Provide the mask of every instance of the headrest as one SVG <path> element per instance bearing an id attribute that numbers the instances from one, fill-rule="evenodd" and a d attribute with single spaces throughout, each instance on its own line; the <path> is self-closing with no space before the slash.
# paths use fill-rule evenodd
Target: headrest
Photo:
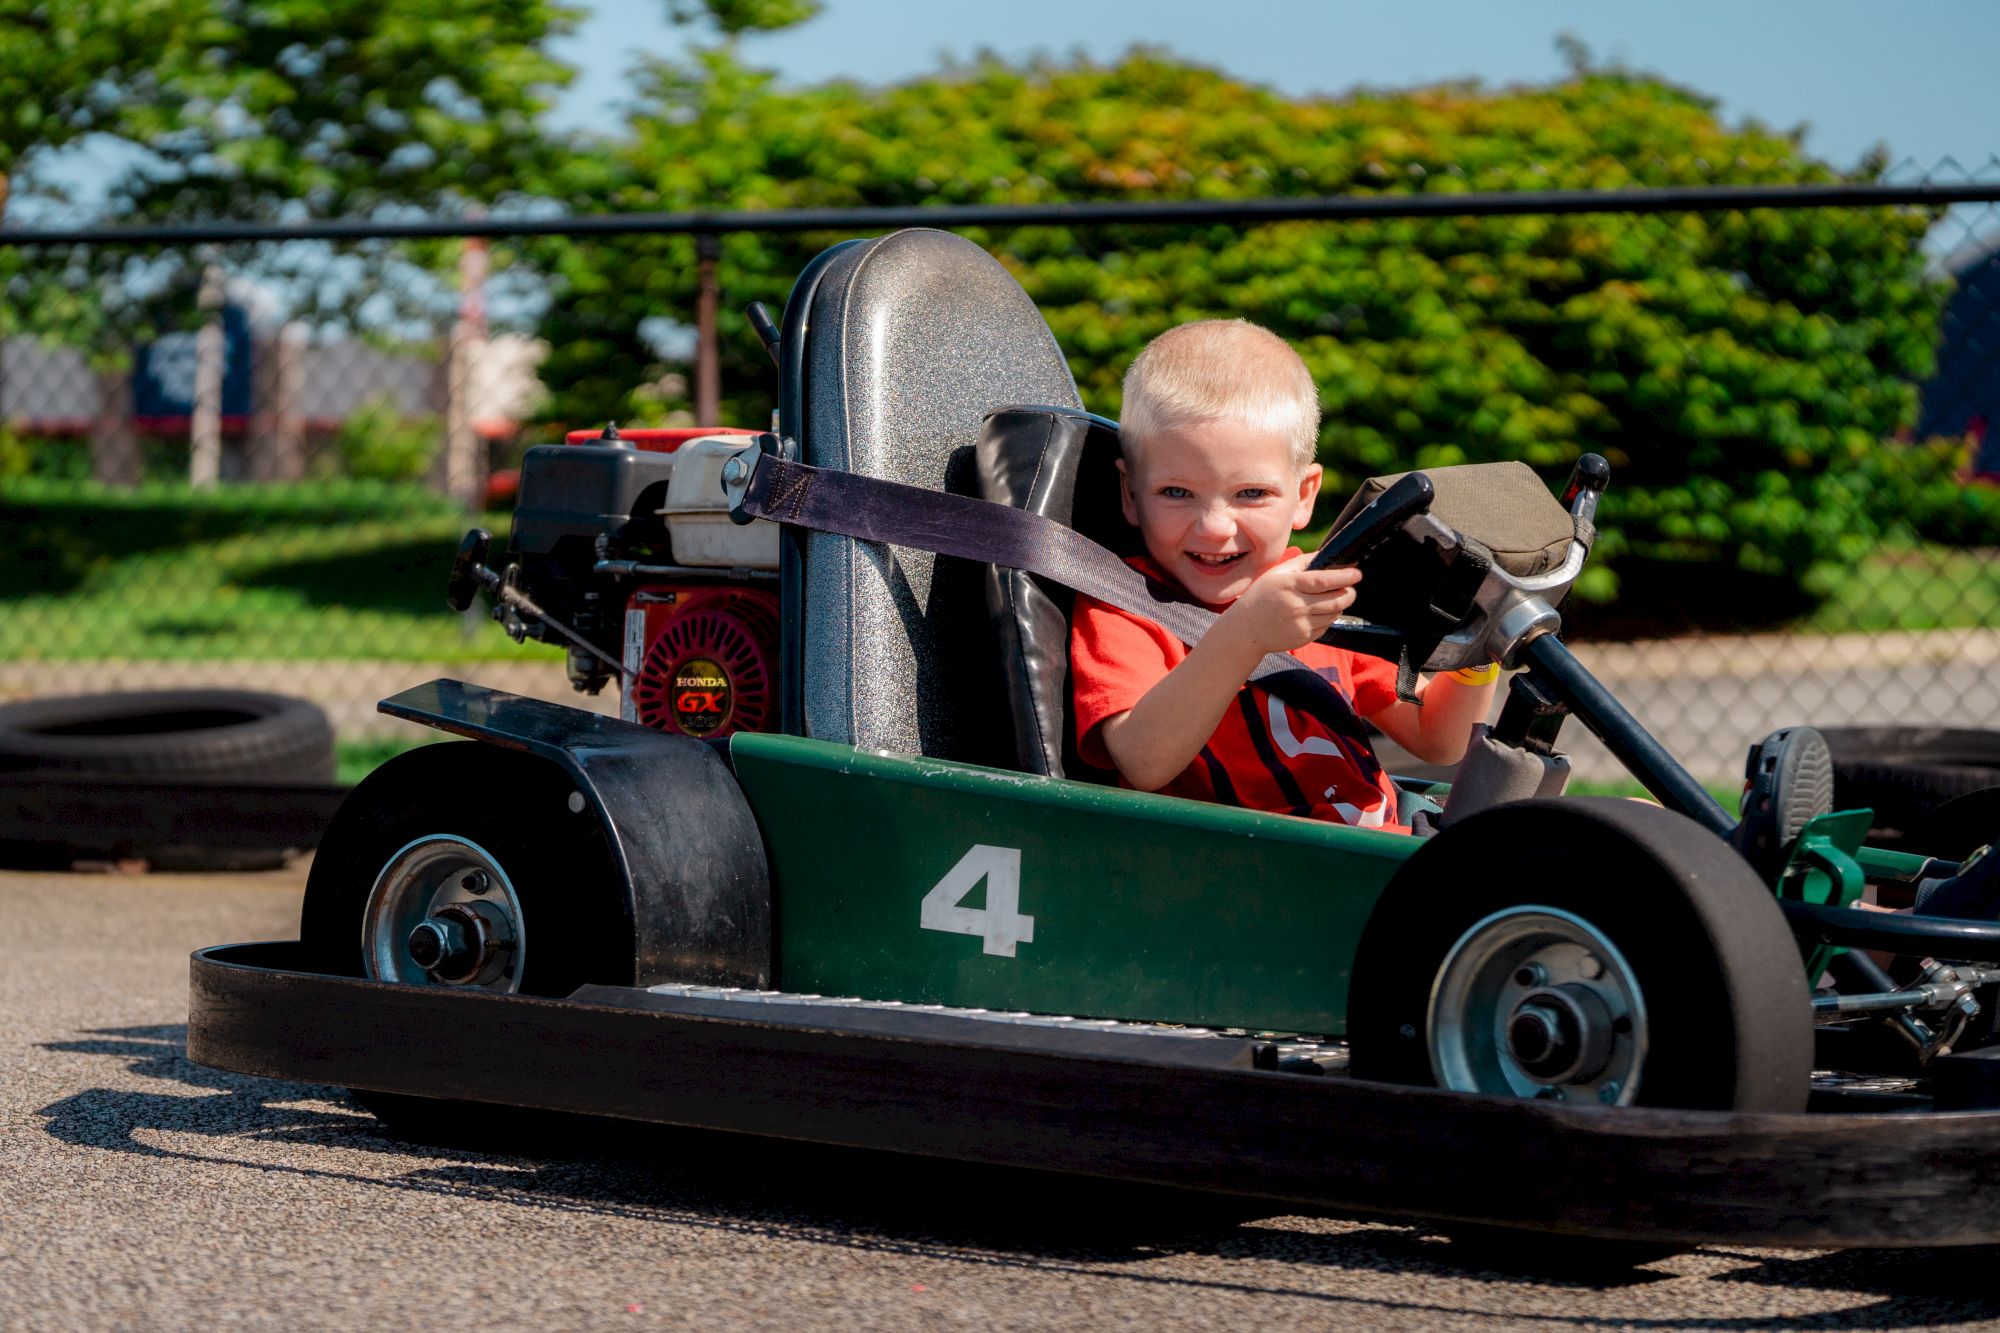
<path id="1" fill-rule="evenodd" d="M 1441 522 L 1489 548 L 1496 566 L 1517 577 L 1532 577 L 1560 567 L 1576 534 L 1572 517 L 1530 467 L 1517 461 L 1424 469 L 1436 489 L 1430 513 Z M 1340 526 L 1407 473 L 1399 473 L 1367 479 L 1342 510 L 1334 526 Z"/>

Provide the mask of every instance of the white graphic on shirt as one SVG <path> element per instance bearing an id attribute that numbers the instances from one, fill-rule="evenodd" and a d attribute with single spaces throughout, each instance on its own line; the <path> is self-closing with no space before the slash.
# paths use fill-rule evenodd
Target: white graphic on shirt
<path id="1" fill-rule="evenodd" d="M 1380 828 L 1386 824 L 1386 802 L 1379 801 L 1372 809 L 1362 810 L 1349 803 L 1331 800 L 1337 788 L 1329 787 L 1324 794 L 1346 823 L 1352 826 L 1368 828 Z"/>
<path id="2" fill-rule="evenodd" d="M 1289 759 L 1305 755 L 1341 756 L 1343 752 L 1335 742 L 1323 737 L 1309 736 L 1302 740 L 1296 737 L 1291 727 L 1288 712 L 1283 703 L 1275 697 L 1268 697 L 1268 715 L 1272 737 L 1279 748 Z M 1367 828 L 1382 828 L 1386 822 L 1387 804 L 1378 791 L 1371 806 L 1365 808 L 1333 799 L 1338 788 L 1328 787 L 1323 795 L 1348 825 Z"/>
<path id="3" fill-rule="evenodd" d="M 1289 758 L 1296 758 L 1302 755 L 1340 756 L 1343 752 L 1332 740 L 1323 737 L 1309 736 L 1302 741 L 1295 737 L 1290 724 L 1288 711 L 1280 700 L 1274 696 L 1267 696 L 1270 728 L 1274 740 L 1282 752 Z"/>

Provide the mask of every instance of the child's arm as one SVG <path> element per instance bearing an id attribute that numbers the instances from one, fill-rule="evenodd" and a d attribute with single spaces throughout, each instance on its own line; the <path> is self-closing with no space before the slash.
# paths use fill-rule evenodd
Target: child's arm
<path id="1" fill-rule="evenodd" d="M 1398 700 L 1367 719 L 1415 757 L 1428 763 L 1456 764 L 1464 757 L 1474 725 L 1485 721 L 1490 712 L 1498 673 L 1497 666 L 1443 674 L 1420 680 L 1417 689 L 1421 707 Z M 1469 683 L 1467 677 L 1488 673 L 1492 674 L 1481 683 Z"/>
<path id="2" fill-rule="evenodd" d="M 1351 605 L 1360 571 L 1349 569 L 1308 570 L 1303 554 L 1270 569 L 1230 606 L 1181 662 L 1151 687 L 1129 711 L 1107 717 L 1097 732 L 1116 769 L 1135 789 L 1151 791 L 1166 786 L 1198 756 L 1252 671 L 1268 653 L 1291 651 L 1314 640 Z"/>

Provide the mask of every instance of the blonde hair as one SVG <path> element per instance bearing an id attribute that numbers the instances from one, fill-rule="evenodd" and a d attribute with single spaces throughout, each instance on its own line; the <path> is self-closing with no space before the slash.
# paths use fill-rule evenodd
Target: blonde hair
<path id="1" fill-rule="evenodd" d="M 1276 433 L 1288 441 L 1295 469 L 1301 472 L 1315 461 L 1320 412 L 1316 382 L 1296 351 L 1275 333 L 1242 319 L 1196 321 L 1172 328 L 1147 343 L 1124 377 L 1121 436 L 1128 459 L 1152 435 L 1211 422 L 1227 422 Z"/>

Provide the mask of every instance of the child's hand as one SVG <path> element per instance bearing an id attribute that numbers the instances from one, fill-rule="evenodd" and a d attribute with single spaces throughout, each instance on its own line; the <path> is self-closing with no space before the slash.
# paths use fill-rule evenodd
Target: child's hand
<path id="1" fill-rule="evenodd" d="M 1226 625 L 1260 656 L 1275 652 L 1290 652 L 1315 640 L 1355 602 L 1355 586 L 1361 578 L 1360 569 L 1349 567 L 1312 570 L 1307 567 L 1310 556 L 1302 553 L 1267 570 L 1224 613 L 1216 628 Z"/>

